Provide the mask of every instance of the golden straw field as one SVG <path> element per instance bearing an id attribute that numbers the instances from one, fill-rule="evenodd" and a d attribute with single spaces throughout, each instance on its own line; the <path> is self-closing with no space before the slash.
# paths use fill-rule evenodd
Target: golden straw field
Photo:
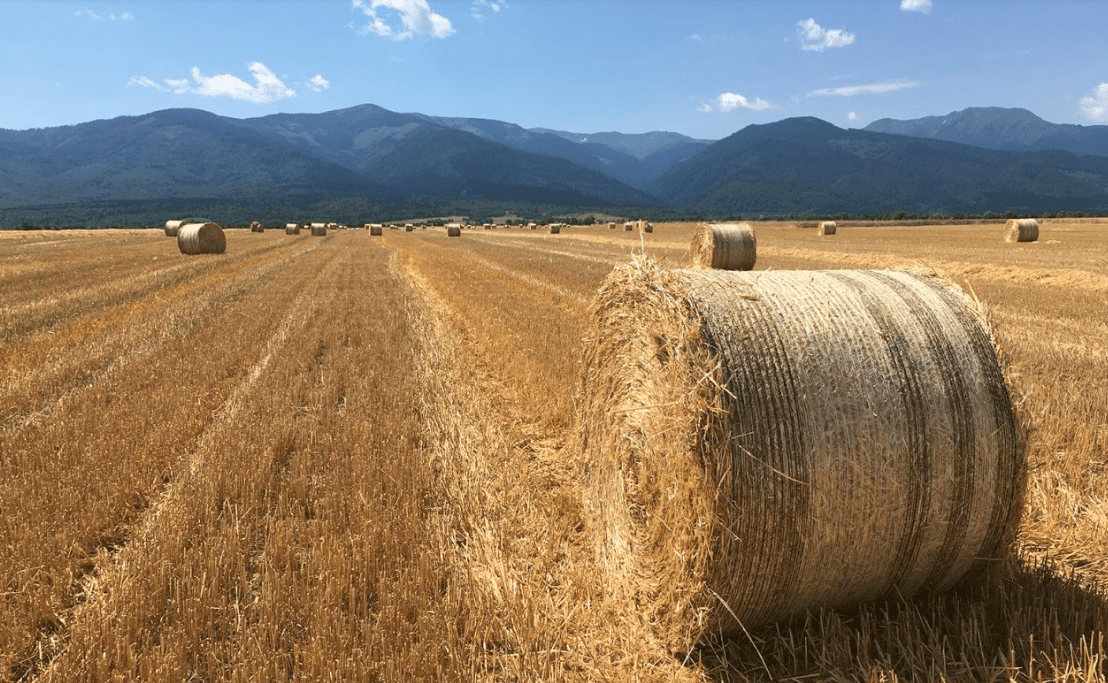
<path id="1" fill-rule="evenodd" d="M 575 436 L 582 339 L 595 293 L 612 268 L 643 252 L 665 267 L 686 267 L 694 224 L 656 223 L 652 234 L 565 225 L 559 234 L 523 229 L 467 230 L 449 239 L 445 229 L 328 231 L 325 237 L 228 229 L 225 255 L 183 256 L 161 229 L 0 233 L 0 682 L 53 681 L 1102 681 L 1108 670 L 1108 405 L 1108 220 L 1041 220 L 1038 242 L 1005 243 L 1001 224 L 936 226 L 839 224 L 834 236 L 784 223 L 757 223 L 757 271 L 921 267 L 943 273 L 992 309 L 1028 432 L 1029 475 L 1015 554 L 979 585 L 955 594 L 868 605 L 704 640 L 689 653 L 665 650 L 635 607 L 609 596 L 590 549 Z"/>

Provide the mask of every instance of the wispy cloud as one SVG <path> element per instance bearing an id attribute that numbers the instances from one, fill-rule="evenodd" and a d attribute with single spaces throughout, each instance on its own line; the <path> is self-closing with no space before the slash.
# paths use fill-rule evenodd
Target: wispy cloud
<path id="1" fill-rule="evenodd" d="M 929 14 L 932 8 L 932 4 L 931 0 L 901 0 L 900 7 L 901 11 L 915 11 L 925 14 Z"/>
<path id="2" fill-rule="evenodd" d="M 776 108 L 772 103 L 757 97 L 752 100 L 743 95 L 729 92 L 724 92 L 710 102 L 704 102 L 698 106 L 698 111 L 709 113 L 714 111 L 729 112 L 739 108 L 758 111 Z"/>
<path id="3" fill-rule="evenodd" d="M 164 79 L 159 83 L 145 76 L 131 78 L 127 85 L 153 88 L 162 91 L 168 91 L 177 94 L 189 93 L 212 97 L 224 97 L 261 103 L 267 103 L 295 96 L 296 92 L 287 87 L 270 69 L 260 62 L 253 62 L 248 67 L 254 78 L 254 84 L 250 84 L 238 77 L 230 74 L 225 74 L 208 77 L 203 75 L 196 66 L 191 71 L 191 79 Z M 310 81 L 315 84 L 317 78 L 327 82 L 320 75 Z"/>
<path id="4" fill-rule="evenodd" d="M 859 117 L 854 111 L 850 111 L 847 115 L 847 117 L 848 121 L 853 122 L 858 121 Z"/>
<path id="5" fill-rule="evenodd" d="M 470 7 L 470 11 L 472 16 L 479 21 L 483 21 L 490 12 L 494 15 L 498 13 L 508 5 L 504 0 L 473 0 Z"/>
<path id="6" fill-rule="evenodd" d="M 801 49 L 808 51 L 822 51 L 828 48 L 836 48 L 848 46 L 854 42 L 856 36 L 841 29 L 824 29 L 812 18 L 798 22 L 797 29 L 801 36 Z"/>
<path id="7" fill-rule="evenodd" d="M 452 35 L 455 31 L 449 19 L 432 11 L 425 0 L 352 0 L 352 6 L 369 18 L 369 22 L 357 30 L 360 34 L 365 35 L 370 33 L 397 41 L 411 38 L 417 35 L 430 36 L 436 38 L 444 38 Z M 399 16 L 400 26 L 394 26 L 389 23 L 382 14 L 381 10 L 389 10 Z M 503 3 L 495 3 L 498 7 Z"/>
<path id="8" fill-rule="evenodd" d="M 805 96 L 840 96 L 847 97 L 865 94 L 880 94 L 918 86 L 919 84 L 913 81 L 898 80 L 886 82 L 821 89 L 809 92 Z"/>
<path id="9" fill-rule="evenodd" d="M 700 34 L 694 33 L 688 36 L 688 40 L 695 42 L 702 42 L 704 39 Z"/>
<path id="10" fill-rule="evenodd" d="M 317 74 L 309 80 L 308 85 L 309 88 L 316 92 L 320 92 L 329 88 L 331 84 L 327 79 L 320 74 Z"/>
<path id="11" fill-rule="evenodd" d="M 1091 120 L 1104 121 L 1108 121 L 1108 83 L 1102 83 L 1095 88 L 1091 94 L 1085 97 L 1080 100 L 1080 107 L 1084 115 Z"/>
<path id="12" fill-rule="evenodd" d="M 120 14 L 111 13 L 102 15 L 94 12 L 86 7 L 75 12 L 74 16 L 87 18 L 98 21 L 102 20 L 119 21 L 125 21 L 133 19 L 133 15 L 129 12 L 124 12 Z"/>

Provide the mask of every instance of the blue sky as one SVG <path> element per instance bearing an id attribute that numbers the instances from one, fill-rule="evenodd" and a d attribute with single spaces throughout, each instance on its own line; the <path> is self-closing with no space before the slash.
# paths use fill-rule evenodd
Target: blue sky
<path id="1" fill-rule="evenodd" d="M 240 119 L 280 112 L 322 112 L 370 102 L 394 111 L 492 119 L 581 133 L 670 131 L 716 140 L 751 124 L 812 115 L 842 127 L 861 127 L 879 118 L 915 118 L 979 106 L 1024 107 L 1053 123 L 1108 124 L 1108 4 L 1101 2 L 952 2 L 944 0 L 873 0 L 865 2 L 686 0 L 597 2 L 561 0 L 324 0 L 289 2 L 186 0 L 100 2 L 0 0 L 0 94 L 0 128 L 21 129 L 57 126 L 186 106 Z"/>

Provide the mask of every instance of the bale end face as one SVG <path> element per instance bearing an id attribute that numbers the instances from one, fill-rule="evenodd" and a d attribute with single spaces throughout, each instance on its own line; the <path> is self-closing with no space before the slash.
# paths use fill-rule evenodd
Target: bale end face
<path id="1" fill-rule="evenodd" d="M 756 261 L 756 237 L 752 224 L 740 223 L 710 224 L 700 223 L 693 233 L 690 248 L 693 267 L 700 268 L 731 270 L 752 270 Z"/>
<path id="2" fill-rule="evenodd" d="M 817 230 L 817 234 L 822 235 L 834 235 L 837 231 L 837 226 L 835 222 L 831 221 L 821 221 L 818 226 Z"/>

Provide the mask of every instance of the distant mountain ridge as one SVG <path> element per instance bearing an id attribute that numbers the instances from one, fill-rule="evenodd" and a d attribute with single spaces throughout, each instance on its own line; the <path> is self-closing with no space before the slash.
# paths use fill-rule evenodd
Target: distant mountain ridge
<path id="1" fill-rule="evenodd" d="M 1089 154 L 1108 157 L 1108 125 L 1094 125 L 1056 124 L 1045 121 L 1030 111 L 1021 108 L 973 107 L 941 116 L 932 116 L 911 120 L 879 119 L 862 130 L 954 142 L 992 149 L 1015 151 L 1033 151 L 1058 150 L 1080 155 Z"/>

